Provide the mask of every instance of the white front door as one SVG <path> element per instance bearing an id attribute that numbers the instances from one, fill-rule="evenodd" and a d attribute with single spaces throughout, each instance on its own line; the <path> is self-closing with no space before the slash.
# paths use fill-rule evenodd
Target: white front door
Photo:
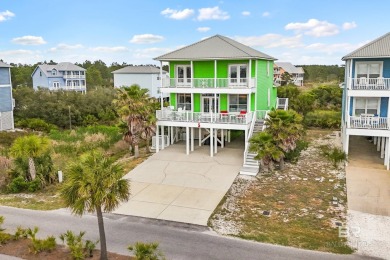
<path id="1" fill-rule="evenodd" d="M 177 65 L 176 69 L 177 81 L 177 85 L 183 87 L 190 87 L 191 85 L 191 66 L 189 65 Z"/>
<path id="2" fill-rule="evenodd" d="M 215 98 L 210 96 L 211 97 L 202 97 L 202 112 L 207 113 L 216 113 L 219 111 L 218 96 L 216 100 Z"/>

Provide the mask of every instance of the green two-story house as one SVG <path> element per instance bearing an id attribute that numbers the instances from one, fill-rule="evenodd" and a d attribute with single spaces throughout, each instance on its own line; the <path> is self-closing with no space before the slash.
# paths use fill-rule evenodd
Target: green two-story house
<path id="1" fill-rule="evenodd" d="M 200 147 L 204 143 L 210 144 L 210 157 L 218 152 L 218 146 L 224 147 L 225 140 L 230 142 L 230 130 L 242 130 L 245 134 L 245 149 L 244 161 L 250 161 L 248 154 L 248 141 L 255 129 L 259 130 L 259 126 L 255 127 L 257 122 L 263 119 L 267 111 L 277 106 L 277 91 L 273 84 L 273 65 L 275 58 L 231 39 L 220 35 L 214 36 L 161 56 L 154 59 L 161 62 L 161 69 L 164 62 L 169 64 L 169 77 L 162 80 L 160 89 L 161 101 L 164 94 L 168 94 L 170 106 L 161 108 L 157 113 L 157 135 L 159 142 L 154 141 L 156 152 L 180 139 L 186 141 L 186 154 L 194 150 L 194 144 L 196 139 Z"/>

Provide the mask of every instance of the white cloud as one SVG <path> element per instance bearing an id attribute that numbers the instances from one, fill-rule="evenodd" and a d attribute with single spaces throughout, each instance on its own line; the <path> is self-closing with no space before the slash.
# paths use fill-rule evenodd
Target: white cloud
<path id="1" fill-rule="evenodd" d="M 243 11 L 241 14 L 244 16 L 250 16 L 251 13 L 248 11 Z"/>
<path id="2" fill-rule="evenodd" d="M 202 8 L 198 10 L 199 12 L 198 18 L 196 18 L 200 21 L 207 20 L 226 20 L 230 18 L 229 14 L 227 12 L 220 10 L 218 6 L 214 6 L 216 7 L 208 8 Z"/>
<path id="3" fill-rule="evenodd" d="M 339 30 L 337 25 L 330 23 L 326 21 L 320 21 L 316 19 L 310 19 L 305 23 L 290 23 L 285 26 L 286 31 L 287 30 L 293 30 L 297 32 L 298 33 L 302 33 L 316 37 L 321 37 L 334 35 L 339 33 Z"/>
<path id="4" fill-rule="evenodd" d="M 156 43 L 164 40 L 164 37 L 159 35 L 147 34 L 144 34 L 140 35 L 134 35 L 130 41 L 129 41 L 130 43 L 141 44 L 145 44 Z"/>
<path id="5" fill-rule="evenodd" d="M 24 37 L 19 37 L 12 39 L 12 42 L 17 44 L 24 45 L 39 45 L 46 44 L 46 42 L 42 37 L 38 36 L 22 36 Z"/>
<path id="6" fill-rule="evenodd" d="M 83 48 L 83 45 L 80 44 L 70 45 L 62 43 L 59 44 L 55 47 L 49 49 L 49 51 L 53 52 L 60 51 L 72 50 L 79 49 Z"/>
<path id="7" fill-rule="evenodd" d="M 0 51 L 0 57 L 7 63 L 14 63 L 29 64 L 33 64 L 44 60 L 41 55 L 39 51 L 35 51 L 20 49 L 16 50 L 14 50 Z"/>
<path id="8" fill-rule="evenodd" d="M 348 30 L 353 29 L 357 27 L 357 25 L 354 21 L 352 22 L 347 22 L 343 23 L 342 27 L 344 30 Z"/>
<path id="9" fill-rule="evenodd" d="M 164 9 L 166 10 L 161 11 L 161 14 L 168 18 L 174 19 L 176 20 L 180 20 L 188 18 L 194 14 L 194 10 L 192 9 L 188 9 L 188 8 L 181 10 L 176 10 L 168 8 Z"/>
<path id="10" fill-rule="evenodd" d="M 173 51 L 173 49 L 167 48 L 147 48 L 143 49 L 138 49 L 133 52 L 133 56 L 138 59 L 147 59 L 149 60 L 164 54 L 169 52 Z"/>
<path id="11" fill-rule="evenodd" d="M 210 30 L 212 28 L 208 27 L 199 27 L 198 26 L 197 31 L 202 32 L 206 32 Z"/>
<path id="12" fill-rule="evenodd" d="M 270 15 L 270 13 L 266 11 L 267 12 L 263 12 L 262 15 L 264 17 L 269 17 Z"/>
<path id="13" fill-rule="evenodd" d="M 7 10 L 3 12 L 0 12 L 0 22 L 2 22 L 10 19 L 10 18 L 15 16 L 16 15 L 8 10 Z"/>
<path id="14" fill-rule="evenodd" d="M 129 50 L 129 49 L 123 46 L 109 47 L 99 46 L 101 47 L 97 47 L 91 48 L 89 49 L 95 52 L 107 52 L 111 53 L 124 52 L 128 52 Z"/>
<path id="15" fill-rule="evenodd" d="M 295 48 L 305 46 L 302 42 L 302 35 L 298 35 L 290 37 L 288 37 L 278 34 L 264 34 L 266 35 L 256 36 L 249 36 L 247 37 L 235 36 L 234 39 L 246 45 L 254 47 L 255 46 L 259 46 L 265 48 L 275 48 L 280 47 Z"/>

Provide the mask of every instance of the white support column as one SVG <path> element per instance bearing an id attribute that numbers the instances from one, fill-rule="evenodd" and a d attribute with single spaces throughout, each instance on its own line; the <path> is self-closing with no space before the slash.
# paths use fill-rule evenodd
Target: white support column
<path id="1" fill-rule="evenodd" d="M 191 151 L 194 151 L 194 129 L 195 128 L 191 127 Z"/>
<path id="2" fill-rule="evenodd" d="M 170 132 L 171 133 L 170 140 L 170 144 L 173 144 L 174 142 L 174 129 L 172 125 L 170 128 L 171 129 Z"/>
<path id="3" fill-rule="evenodd" d="M 167 139 L 168 143 L 167 144 L 168 146 L 171 145 L 171 141 L 170 143 L 171 137 L 171 127 L 169 126 L 167 127 L 168 131 L 167 129 L 168 134 Z"/>
<path id="4" fill-rule="evenodd" d="M 378 153 L 380 150 L 381 138 L 383 137 L 378 137 L 377 148 Z"/>
<path id="5" fill-rule="evenodd" d="M 247 149 L 248 135 L 248 129 L 245 129 L 245 151 Z"/>
<path id="6" fill-rule="evenodd" d="M 390 168 L 390 160 L 389 162 L 390 158 L 390 139 L 388 136 L 387 141 L 387 146 L 386 148 L 387 152 L 387 156 L 386 163 L 387 161 L 386 167 L 387 165 L 387 170 L 389 170 Z"/>
<path id="7" fill-rule="evenodd" d="M 373 144 L 376 145 L 377 143 L 377 137 L 375 137 L 377 136 L 373 137 Z"/>
<path id="8" fill-rule="evenodd" d="M 179 140 L 179 131 L 178 127 L 175 127 L 176 130 L 175 131 L 176 142 L 180 141 Z"/>
<path id="9" fill-rule="evenodd" d="M 217 88 L 217 60 L 214 60 L 214 88 Z"/>
<path id="10" fill-rule="evenodd" d="M 161 126 L 162 130 L 161 128 L 162 143 L 162 145 L 161 149 L 164 150 L 165 146 L 165 140 L 164 139 L 165 135 L 164 137 L 165 131 L 164 130 L 164 126 Z"/>
<path id="11" fill-rule="evenodd" d="M 213 128 L 210 128 L 210 133 L 209 137 L 210 145 L 210 155 L 212 158 L 214 153 L 213 148 L 214 150 L 213 145 Z"/>
<path id="12" fill-rule="evenodd" d="M 224 148 L 224 129 L 221 129 L 221 148 Z"/>
<path id="13" fill-rule="evenodd" d="M 198 138 L 199 146 L 201 146 L 202 136 L 201 137 L 201 132 L 202 132 L 200 127 L 198 128 L 199 130 L 199 134 Z"/>
<path id="14" fill-rule="evenodd" d="M 257 97 L 258 99 L 257 94 L 257 82 L 258 72 L 257 65 L 258 61 L 256 59 L 255 62 L 255 109 L 254 109 L 256 112 L 257 108 L 257 102 L 258 104 Z"/>
<path id="15" fill-rule="evenodd" d="M 218 129 L 215 129 L 215 139 L 214 137 L 215 145 L 214 149 L 215 147 L 215 154 L 217 154 L 218 150 L 217 152 L 218 142 Z"/>
<path id="16" fill-rule="evenodd" d="M 194 79 L 193 81 L 194 77 L 193 78 L 194 73 L 193 62 L 191 59 L 190 63 L 191 75 L 191 88 L 195 87 L 194 86 Z"/>
<path id="17" fill-rule="evenodd" d="M 228 137 L 226 138 L 229 140 L 227 140 L 229 144 L 231 141 L 231 130 L 228 130 L 228 134 L 227 132 Z"/>
<path id="18" fill-rule="evenodd" d="M 156 145 L 155 143 L 156 147 L 156 153 L 160 152 L 159 151 L 159 126 L 160 125 L 156 124 Z"/>
<path id="19" fill-rule="evenodd" d="M 160 61 L 160 97 L 161 107 L 161 111 L 163 108 L 163 92 L 162 94 L 163 80 L 162 65 L 162 61 Z"/>
<path id="20" fill-rule="evenodd" d="M 189 134 L 189 127 L 186 127 L 186 154 L 189 155 L 190 151 L 190 147 L 189 147 L 190 145 L 189 140 L 190 142 L 189 137 L 190 137 Z"/>
<path id="21" fill-rule="evenodd" d="M 349 135 L 346 135 L 345 138 L 344 151 L 348 156 L 349 150 Z"/>
<path id="22" fill-rule="evenodd" d="M 389 153 L 389 148 L 388 150 L 389 143 L 389 139 L 387 136 L 385 139 L 386 144 L 385 147 L 384 165 L 387 166 L 388 166 L 388 165 L 389 159 L 388 161 Z"/>
<path id="23" fill-rule="evenodd" d="M 249 87 L 251 83 L 252 64 L 252 60 L 250 58 L 249 63 L 249 70 L 247 74 L 248 76 L 247 75 L 248 79 L 247 77 L 248 87 Z M 249 93 L 248 96 L 248 105 L 247 112 L 249 113 L 251 110 L 251 93 Z"/>
<path id="24" fill-rule="evenodd" d="M 384 158 L 384 154 L 385 142 L 385 137 L 382 137 L 381 142 L 382 140 L 381 145 L 381 154 L 380 158 L 384 159 L 382 158 Z"/>

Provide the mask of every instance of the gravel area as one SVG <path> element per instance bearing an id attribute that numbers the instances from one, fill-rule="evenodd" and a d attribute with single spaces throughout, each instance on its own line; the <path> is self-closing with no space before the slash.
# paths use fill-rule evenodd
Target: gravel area
<path id="1" fill-rule="evenodd" d="M 383 216 L 364 213 L 358 211 L 348 210 L 348 217 L 347 215 L 348 223 L 348 243 L 352 248 L 356 248 L 356 253 L 359 254 L 382 258 L 385 259 L 390 259 L 390 216 Z"/>

